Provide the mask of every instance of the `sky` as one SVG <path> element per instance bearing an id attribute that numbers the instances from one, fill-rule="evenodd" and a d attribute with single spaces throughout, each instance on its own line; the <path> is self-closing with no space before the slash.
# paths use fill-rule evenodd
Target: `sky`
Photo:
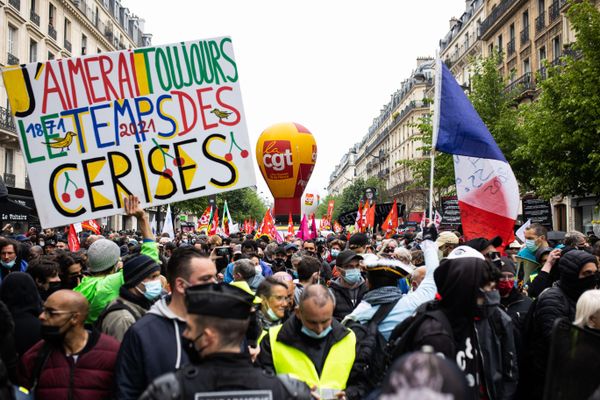
<path id="1" fill-rule="evenodd" d="M 331 173 L 351 146 L 362 139 L 384 105 L 416 66 L 416 58 L 420 56 L 434 56 L 440 39 L 448 33 L 450 17 L 459 17 L 465 10 L 465 0 L 362 0 L 306 0 L 302 1 L 270 0 L 222 0 L 218 2 L 173 0 L 166 2 L 154 0 L 123 0 L 122 4 L 145 21 L 145 31 L 153 35 L 152 44 L 157 45 L 229 35 L 233 42 L 250 142 L 255 146 L 261 132 L 272 124 L 290 121 L 300 123 L 311 131 L 317 142 L 318 152 L 316 165 L 306 191 L 325 195 Z M 266 184 L 255 164 L 258 189 L 262 196 L 271 197 Z"/>

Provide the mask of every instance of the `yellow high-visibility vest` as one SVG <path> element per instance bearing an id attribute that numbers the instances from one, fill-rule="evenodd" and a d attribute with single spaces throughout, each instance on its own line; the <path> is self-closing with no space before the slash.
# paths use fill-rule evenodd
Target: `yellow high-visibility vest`
<path id="1" fill-rule="evenodd" d="M 356 350 L 356 338 L 354 332 L 350 331 L 343 339 L 332 346 L 327 356 L 320 376 L 318 375 L 315 367 L 311 359 L 303 352 L 293 347 L 277 341 L 277 336 L 283 325 L 279 325 L 269 329 L 269 337 L 274 367 L 277 374 L 288 374 L 304 382 L 311 388 L 315 386 L 329 389 L 344 390 L 352 367 L 354 363 Z"/>

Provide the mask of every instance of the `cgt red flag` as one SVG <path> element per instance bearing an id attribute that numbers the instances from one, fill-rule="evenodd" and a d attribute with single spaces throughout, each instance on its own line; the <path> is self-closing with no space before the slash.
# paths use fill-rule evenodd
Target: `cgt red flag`
<path id="1" fill-rule="evenodd" d="M 366 224 L 369 229 L 373 229 L 375 226 L 375 205 L 373 202 L 373 205 L 368 208 L 367 215 L 366 221 L 368 222 Z"/>
<path id="2" fill-rule="evenodd" d="M 81 225 L 83 229 L 92 231 L 94 234 L 98 235 L 102 232 L 99 225 L 95 219 L 85 220 Z"/>
<path id="3" fill-rule="evenodd" d="M 289 213 L 288 224 L 287 235 L 290 236 L 294 237 L 295 236 L 294 225 L 292 216 L 291 212 Z"/>
<path id="4" fill-rule="evenodd" d="M 386 238 L 390 238 L 396 231 L 398 227 L 398 214 L 397 201 L 395 198 L 392 208 L 389 213 L 384 222 L 382 228 L 386 233 Z"/>
<path id="5" fill-rule="evenodd" d="M 69 227 L 68 240 L 69 249 L 71 252 L 75 252 L 79 250 L 80 248 L 80 244 L 79 239 L 77 233 L 73 224 L 72 223 Z"/>
<path id="6" fill-rule="evenodd" d="M 215 210 L 214 210 L 212 222 L 210 226 L 209 235 L 216 235 L 217 233 L 217 229 L 219 226 L 219 220 L 218 211 L 218 207 L 215 206 Z"/>

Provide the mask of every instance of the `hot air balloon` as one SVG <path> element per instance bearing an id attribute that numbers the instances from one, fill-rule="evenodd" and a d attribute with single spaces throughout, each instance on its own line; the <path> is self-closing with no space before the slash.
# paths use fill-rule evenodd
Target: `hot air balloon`
<path id="1" fill-rule="evenodd" d="M 288 122 L 273 125 L 264 130 L 259 137 L 256 148 L 257 161 L 261 172 L 275 199 L 274 210 L 274 216 L 279 220 L 287 220 L 289 213 L 293 215 L 295 220 L 299 220 L 301 209 L 301 198 L 312 173 L 316 161 L 317 153 L 316 141 L 310 131 L 298 123 Z"/>

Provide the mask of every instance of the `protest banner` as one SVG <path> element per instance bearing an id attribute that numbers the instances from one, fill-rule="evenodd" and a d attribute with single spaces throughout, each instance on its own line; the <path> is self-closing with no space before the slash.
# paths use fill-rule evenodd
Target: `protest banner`
<path id="1" fill-rule="evenodd" d="M 255 185 L 255 177 L 232 43 L 229 37 L 216 38 L 41 62 L 7 68 L 2 72 L 34 196 L 42 227 L 52 227 L 122 213 L 124 196 L 132 193 L 139 197 L 143 208 Z"/>

